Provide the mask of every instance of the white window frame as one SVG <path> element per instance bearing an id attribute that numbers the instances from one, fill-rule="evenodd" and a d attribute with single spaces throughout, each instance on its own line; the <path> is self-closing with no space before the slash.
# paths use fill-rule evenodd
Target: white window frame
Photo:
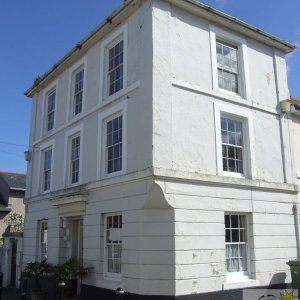
<path id="1" fill-rule="evenodd" d="M 65 164 L 63 174 L 64 181 L 64 185 L 65 187 L 72 186 L 76 186 L 81 184 L 82 180 L 82 171 L 83 161 L 82 163 L 83 156 L 84 126 L 82 123 L 66 132 L 65 137 L 65 153 L 64 151 Z M 72 139 L 76 137 L 80 135 L 80 145 L 79 166 L 79 178 L 78 182 L 74 183 L 72 183 L 71 170 L 71 147 Z"/>
<path id="2" fill-rule="evenodd" d="M 40 145 L 39 148 L 39 164 L 38 169 L 40 173 L 39 179 L 40 181 L 38 185 L 38 189 L 37 193 L 38 195 L 40 190 L 43 193 L 49 193 L 53 188 L 53 171 L 54 163 L 55 147 L 55 143 L 54 139 Z M 50 184 L 50 189 L 46 190 L 44 190 L 44 166 L 45 152 L 50 149 L 52 149 L 51 171 Z"/>
<path id="3" fill-rule="evenodd" d="M 80 175 L 80 164 L 81 146 L 82 142 L 81 139 L 80 134 L 73 135 L 75 136 L 70 137 L 70 172 L 69 177 L 70 175 L 70 181 L 71 185 L 78 184 Z M 76 154 L 76 157 L 73 157 L 73 148 L 74 144 L 73 143 L 75 140 L 76 142 L 75 148 L 79 148 L 79 152 L 78 157 Z M 73 164 L 74 162 L 78 163 L 78 169 L 73 168 Z M 76 181 L 74 180 L 73 182 L 73 173 L 76 173 L 76 177 L 77 179 Z M 79 141 L 79 145 L 77 147 L 77 141 Z"/>
<path id="4" fill-rule="evenodd" d="M 75 64 L 69 69 L 69 74 L 68 95 L 68 105 L 66 121 L 68 122 L 70 119 L 75 118 L 81 115 L 85 110 L 86 95 L 87 73 L 87 56 L 85 56 Z M 81 112 L 75 115 L 75 80 L 76 74 L 78 74 L 82 69 L 84 73 L 83 76 L 83 81 L 82 102 L 82 108 Z"/>
<path id="5" fill-rule="evenodd" d="M 253 122 L 252 111 L 238 107 L 234 105 L 219 103 L 214 103 L 215 122 L 216 138 L 216 159 L 217 175 L 224 176 L 245 178 L 254 179 L 256 178 L 256 168 L 254 135 Z M 242 121 L 243 133 L 243 174 L 239 173 L 223 171 L 222 150 L 221 120 L 221 116 L 231 119 Z"/>
<path id="6" fill-rule="evenodd" d="M 128 58 L 127 60 L 128 48 L 128 28 L 127 24 L 123 25 L 111 33 L 107 38 L 102 41 L 100 48 L 100 84 L 99 95 L 100 102 L 105 100 L 109 101 L 109 99 L 116 98 L 122 94 L 122 91 L 127 88 L 127 64 Z M 119 42 L 119 41 L 123 40 L 123 88 L 116 92 L 111 95 L 109 93 L 108 70 L 109 62 L 109 50 Z"/>
<path id="7" fill-rule="evenodd" d="M 37 255 L 38 261 L 43 261 L 41 260 L 47 259 L 48 249 L 48 220 L 44 219 L 42 220 L 38 220 L 38 239 Z M 45 224 L 47 228 L 46 233 L 46 240 L 45 237 L 45 230 L 44 233 L 43 232 L 44 227 L 45 229 Z M 42 251 L 43 247 L 42 243 L 43 244 L 45 244 L 45 252 Z M 46 255 L 43 257 L 42 258 L 44 252 Z M 42 232 L 43 234 L 43 241 L 42 240 Z"/>
<path id="8" fill-rule="evenodd" d="M 98 120 L 99 128 L 98 145 L 97 164 L 98 168 L 97 169 L 97 176 L 98 180 L 105 178 L 108 178 L 125 174 L 126 173 L 127 149 L 127 104 L 124 100 L 124 102 L 119 103 L 108 109 L 104 111 L 99 114 L 99 122 Z M 114 172 L 108 174 L 106 171 L 106 127 L 107 122 L 111 120 L 120 115 L 122 115 L 122 168 L 120 171 Z"/>
<path id="9" fill-rule="evenodd" d="M 47 93 L 47 104 L 46 122 L 46 130 L 47 132 L 52 131 L 55 127 L 55 115 L 56 101 L 56 97 L 57 93 L 56 89 L 53 89 Z M 49 110 L 49 104 L 50 98 L 54 93 L 54 109 L 50 111 Z M 50 114 L 51 116 L 53 113 L 53 123 L 52 128 L 49 129 Z"/>
<path id="10" fill-rule="evenodd" d="M 107 67 L 106 71 L 107 75 L 107 86 L 108 96 L 111 96 L 124 89 L 124 43 L 123 36 L 122 36 L 118 38 L 111 44 L 109 46 L 107 49 Z M 109 66 L 110 56 L 110 51 L 118 45 L 121 43 L 123 43 L 122 55 L 123 57 L 122 63 L 119 63 L 119 65 L 117 67 L 110 70 Z M 111 73 L 112 73 L 117 69 L 119 68 L 122 67 L 122 80 L 121 82 L 122 86 L 119 90 L 115 90 L 115 91 L 111 93 L 110 89 L 111 81 Z M 114 85 L 116 81 L 115 79 L 114 83 Z"/>
<path id="11" fill-rule="evenodd" d="M 58 80 L 56 80 L 50 84 L 45 90 L 44 95 L 43 93 L 42 110 L 42 115 L 43 117 L 41 121 L 41 135 L 51 133 L 55 130 L 56 126 L 56 117 L 57 107 L 58 101 L 57 103 L 58 95 Z M 54 124 L 53 129 L 49 130 L 48 129 L 48 96 L 54 91 L 56 92 L 55 101 L 54 120 Z"/>
<path id="12" fill-rule="evenodd" d="M 46 149 L 43 152 L 43 187 L 43 191 L 45 192 L 50 191 L 51 187 L 52 171 L 53 151 L 53 150 L 51 147 Z M 51 152 L 51 157 L 50 168 L 45 169 L 46 155 L 49 160 L 48 154 L 49 156 L 50 150 Z M 46 175 L 49 181 L 49 187 L 46 188 L 45 186 L 46 184 Z M 48 178 L 49 174 L 50 172 L 50 178 Z"/>
<path id="13" fill-rule="evenodd" d="M 108 251 L 107 250 L 107 244 L 108 246 L 107 239 L 107 218 L 110 217 L 119 216 L 123 217 L 121 212 L 117 212 L 113 213 L 110 213 L 104 214 L 104 260 L 104 277 L 105 279 L 114 280 L 120 281 L 122 277 L 122 233 L 123 223 L 120 225 L 122 225 L 121 229 L 121 233 L 119 237 L 121 237 L 121 243 L 114 244 L 120 246 L 121 246 L 121 259 L 120 263 L 121 267 L 121 273 L 116 273 L 108 272 L 108 268 L 107 255 Z"/>
<path id="14" fill-rule="evenodd" d="M 108 169 L 109 160 L 108 159 L 108 154 L 109 148 L 113 148 L 113 150 L 119 145 L 121 145 L 121 148 L 123 148 L 123 118 L 122 113 L 118 113 L 114 115 L 105 120 L 105 175 L 106 173 L 109 177 L 112 174 L 116 174 L 120 172 L 122 172 L 123 154 L 122 154 L 120 158 L 121 162 L 121 168 L 118 170 L 109 172 Z M 122 126 L 121 131 L 122 129 L 122 135 L 121 142 L 112 144 L 113 145 L 108 146 L 107 141 L 108 132 L 107 131 L 108 123 L 120 118 L 121 116 L 122 120 Z M 120 130 L 120 128 L 117 129 Z"/>
<path id="15" fill-rule="evenodd" d="M 249 233 L 250 227 L 250 219 L 249 221 L 250 216 L 249 214 L 237 212 L 225 212 L 224 217 L 224 228 L 225 230 L 226 229 L 225 222 L 225 216 L 228 215 L 242 216 L 245 218 L 246 230 L 246 252 L 247 266 L 247 270 L 244 271 L 232 272 L 227 271 L 226 252 L 226 238 L 224 239 L 225 241 L 225 255 L 226 275 L 226 282 L 229 283 L 241 282 L 246 281 L 250 279 L 251 272 L 250 267 L 251 267 L 250 260 L 250 231 Z M 224 230 L 224 231 L 224 238 L 226 233 Z"/>
<path id="16" fill-rule="evenodd" d="M 242 145 L 235 145 L 228 143 L 223 143 L 222 138 L 222 127 L 221 130 L 221 134 L 222 154 L 222 164 L 223 174 L 225 174 L 229 175 L 232 173 L 237 176 L 238 176 L 239 173 L 242 177 L 244 177 L 246 165 L 245 159 L 246 153 L 245 146 L 245 142 L 246 142 L 244 138 L 246 132 L 244 126 L 245 128 L 245 121 L 241 118 L 237 118 L 239 117 L 229 115 L 225 113 L 224 115 L 224 113 L 220 116 L 221 122 L 222 124 L 222 118 L 229 120 L 233 120 L 232 121 L 241 123 L 242 129 L 241 133 L 242 135 Z M 243 172 L 228 171 L 224 170 L 223 157 L 223 145 L 232 146 L 230 147 L 238 148 L 242 150 L 242 166 Z"/>
<path id="17" fill-rule="evenodd" d="M 224 78 L 224 74 L 223 73 L 230 74 L 235 76 L 235 82 L 234 80 L 237 90 L 238 91 L 235 91 L 229 90 L 223 87 L 220 87 L 220 83 L 218 81 L 218 87 L 227 91 L 234 93 L 239 93 L 241 81 L 240 78 L 239 69 L 238 52 L 238 47 L 235 45 L 230 44 L 222 40 L 218 39 L 216 41 L 216 45 L 218 44 L 220 45 L 222 49 L 222 53 L 221 55 L 223 62 L 221 66 L 220 67 L 218 63 L 217 65 L 218 77 L 220 77 L 219 72 L 220 69 L 222 71 L 222 78 Z M 224 48 L 225 48 L 229 49 L 230 53 L 234 52 L 237 57 L 236 58 L 236 71 L 231 65 L 231 67 L 227 67 L 224 63 L 225 56 L 223 54 Z M 231 62 L 233 61 L 231 58 Z M 218 54 L 217 57 L 218 59 Z"/>
<path id="18" fill-rule="evenodd" d="M 212 72 L 213 90 L 223 93 L 240 97 L 244 99 L 251 100 L 250 87 L 250 79 L 248 67 L 248 53 L 247 40 L 244 38 L 238 35 L 220 28 L 214 25 L 210 25 L 210 35 Z M 217 60 L 216 45 L 217 39 L 225 43 L 237 48 L 238 72 L 238 93 L 231 92 L 225 89 L 219 88 L 218 79 L 218 69 Z"/>

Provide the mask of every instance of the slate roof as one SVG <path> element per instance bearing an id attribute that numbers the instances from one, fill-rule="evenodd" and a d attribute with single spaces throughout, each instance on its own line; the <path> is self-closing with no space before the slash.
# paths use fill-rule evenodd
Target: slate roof
<path id="1" fill-rule="evenodd" d="M 10 172 L 0 171 L 0 175 L 4 180 L 6 182 L 10 189 L 15 190 L 25 190 L 26 186 L 26 174 L 16 173 Z"/>

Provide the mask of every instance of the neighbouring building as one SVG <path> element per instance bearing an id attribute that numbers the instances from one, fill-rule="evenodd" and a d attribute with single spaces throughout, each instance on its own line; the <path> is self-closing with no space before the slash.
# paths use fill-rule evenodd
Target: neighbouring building
<path id="1" fill-rule="evenodd" d="M 280 110 L 280 102 L 290 98 L 287 82 L 285 55 L 295 49 L 293 45 L 212 8 L 192 0 L 128 0 L 98 27 L 41 77 L 25 93 L 32 98 L 32 112 L 30 142 L 31 160 L 28 165 L 28 177 L 26 195 L 26 215 L 24 237 L 24 263 L 45 258 L 54 263 L 63 261 L 69 257 L 77 257 L 83 266 L 93 268 L 83 280 L 81 287 L 81 299 L 115 299 L 114 289 L 120 287 L 125 291 L 124 299 L 192 299 L 241 299 L 241 288 L 260 286 L 281 286 L 291 282 L 287 261 L 297 257 L 297 233 L 293 208 L 297 203 L 296 173 L 293 167 L 291 119 Z"/>
<path id="2" fill-rule="evenodd" d="M 291 102 L 289 111 L 291 112 L 291 116 L 293 124 L 292 123 L 293 133 L 293 142 L 294 148 L 295 168 L 298 186 L 300 186 L 300 100 L 295 98 L 291 98 L 289 102 Z M 300 194 L 298 194 L 299 201 L 300 203 Z"/>
<path id="3" fill-rule="evenodd" d="M 17 228 L 17 231 L 15 225 L 8 221 L 11 214 L 16 214 L 24 217 L 25 211 L 25 206 L 23 202 L 25 197 L 26 176 L 27 175 L 13 172 L 0 171 L 0 233 L 2 242 L 0 251 L 1 271 L 3 274 L 3 285 L 5 286 L 9 285 L 14 286 L 18 286 L 19 282 L 21 268 L 20 264 L 22 257 L 22 233 Z"/>

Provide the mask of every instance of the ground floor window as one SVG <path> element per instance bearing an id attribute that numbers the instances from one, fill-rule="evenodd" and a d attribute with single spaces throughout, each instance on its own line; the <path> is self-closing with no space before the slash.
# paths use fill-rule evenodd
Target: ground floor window
<path id="1" fill-rule="evenodd" d="M 122 214 L 106 214 L 105 217 L 105 273 L 107 277 L 121 277 L 121 265 L 122 243 Z"/>
<path id="2" fill-rule="evenodd" d="M 47 248 L 48 222 L 47 220 L 42 220 L 40 221 L 39 222 L 39 234 L 38 257 L 40 261 L 47 259 Z"/>
<path id="3" fill-rule="evenodd" d="M 248 267 L 247 242 L 248 244 L 247 237 L 247 222 L 246 215 L 230 214 L 225 214 L 225 234 L 226 260 L 227 272 L 242 272 L 244 273 L 248 271 Z"/>

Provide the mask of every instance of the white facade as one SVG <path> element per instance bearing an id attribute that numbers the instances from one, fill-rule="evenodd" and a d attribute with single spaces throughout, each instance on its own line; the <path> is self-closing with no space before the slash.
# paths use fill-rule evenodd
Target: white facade
<path id="1" fill-rule="evenodd" d="M 290 120 L 281 114 L 278 105 L 280 100 L 289 99 L 284 54 L 293 50 L 291 45 L 255 31 L 251 26 L 233 22 L 191 1 L 127 1 L 120 10 L 113 14 L 111 23 L 106 22 L 39 82 L 27 92 L 33 102 L 31 130 L 32 159 L 28 168 L 27 205 L 24 239 L 24 263 L 38 259 L 40 252 L 40 222 L 47 222 L 47 257 L 50 262 L 57 262 L 76 255 L 85 266 L 94 268 L 84 280 L 85 289 L 91 286 L 113 290 L 120 286 L 128 293 L 143 295 L 181 295 L 198 294 L 250 286 L 289 283 L 290 277 L 287 261 L 296 257 L 297 253 L 293 207 L 297 202 L 297 193 L 290 140 Z M 245 220 L 246 243 L 245 272 L 228 272 L 226 261 L 224 215 L 238 215 Z M 242 172 L 226 172 L 222 158 L 221 117 L 236 120 L 242 125 Z M 237 54 L 238 66 L 238 92 L 227 91 L 219 87 L 216 44 L 220 41 L 225 45 L 230 44 Z M 105 256 L 108 252 L 106 218 L 111 215 L 122 216 L 121 242 L 122 246 L 121 271 L 116 272 L 118 265 L 116 257 L 110 270 Z M 123 71 L 122 88 L 110 96 L 108 64 L 109 50 L 123 40 Z M 108 171 L 108 122 L 121 116 L 122 152 L 120 169 L 114 151 L 113 172 Z M 82 111 L 74 116 L 72 109 L 74 99 L 73 88 L 78 70 L 83 70 Z M 54 128 L 48 131 L 46 126 L 51 110 L 47 110 L 49 93 L 56 92 Z M 45 169 L 45 154 L 50 148 L 52 152 L 50 164 Z M 73 151 L 73 139 L 77 137 L 81 137 L 77 144 L 79 151 Z M 110 239 L 118 240 L 116 231 L 110 230 Z"/>

